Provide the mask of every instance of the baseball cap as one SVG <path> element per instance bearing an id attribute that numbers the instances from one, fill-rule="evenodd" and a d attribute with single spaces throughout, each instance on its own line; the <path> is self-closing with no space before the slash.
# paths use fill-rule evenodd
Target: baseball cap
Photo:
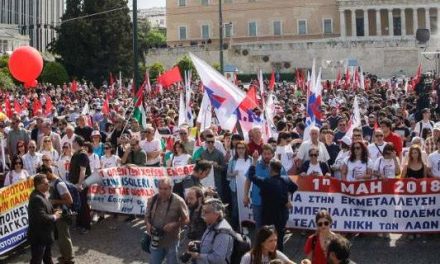
<path id="1" fill-rule="evenodd" d="M 91 135 L 92 137 L 95 136 L 101 136 L 100 132 L 98 130 L 94 130 Z"/>

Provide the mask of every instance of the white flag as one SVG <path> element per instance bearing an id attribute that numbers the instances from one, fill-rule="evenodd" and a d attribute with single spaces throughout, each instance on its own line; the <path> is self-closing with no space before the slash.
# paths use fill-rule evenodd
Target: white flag
<path id="1" fill-rule="evenodd" d="M 212 116 L 211 105 L 209 97 L 206 92 L 205 92 L 202 100 L 199 113 L 197 118 L 197 122 L 201 124 L 200 129 L 202 132 L 206 129 L 210 127 L 212 122 Z"/>

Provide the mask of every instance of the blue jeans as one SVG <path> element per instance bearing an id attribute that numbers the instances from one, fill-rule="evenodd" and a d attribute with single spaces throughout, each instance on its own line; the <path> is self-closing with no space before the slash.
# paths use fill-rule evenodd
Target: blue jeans
<path id="1" fill-rule="evenodd" d="M 178 242 L 176 241 L 166 248 L 156 248 L 154 249 L 150 247 L 150 258 L 149 263 L 154 264 L 160 264 L 164 261 L 165 257 L 167 260 L 167 264 L 178 264 L 177 257 L 177 252 Z"/>
<path id="2" fill-rule="evenodd" d="M 256 227 L 258 230 L 261 226 L 262 228 L 262 206 L 260 205 L 254 205 L 252 204 L 253 217 L 256 225 Z"/>

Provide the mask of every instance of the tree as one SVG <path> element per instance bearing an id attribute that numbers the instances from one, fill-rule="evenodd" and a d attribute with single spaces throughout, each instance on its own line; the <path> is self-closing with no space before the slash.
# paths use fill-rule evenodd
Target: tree
<path id="1" fill-rule="evenodd" d="M 108 78 L 110 72 L 116 73 L 120 71 L 125 75 L 132 75 L 132 27 L 130 22 L 129 11 L 126 0 L 66 0 L 66 11 L 62 18 L 63 23 L 57 28 L 58 38 L 53 45 L 53 51 L 61 56 L 61 61 L 69 73 L 80 78 L 91 80 L 95 83 L 101 83 Z M 81 16 L 85 16 L 110 10 L 116 10 L 114 11 L 78 19 L 74 19 Z"/>
<path id="2" fill-rule="evenodd" d="M 218 63 L 213 63 L 212 66 L 214 69 L 220 72 L 220 64 Z"/>
<path id="3" fill-rule="evenodd" d="M 41 82 L 45 83 L 49 83 L 55 85 L 61 85 L 68 82 L 69 81 L 69 77 L 67 72 L 63 65 L 57 62 L 46 62 L 42 73 L 39 78 Z"/>
<path id="4" fill-rule="evenodd" d="M 181 74 L 181 76 L 184 76 L 184 72 L 187 71 L 191 71 L 192 73 L 192 77 L 193 79 L 197 79 L 198 77 L 197 72 L 193 63 L 190 57 L 186 55 L 185 55 L 178 61 L 176 65 L 179 67 Z"/>
<path id="5" fill-rule="evenodd" d="M 2 68 L 1 70 L 0 68 L 0 90 L 9 90 L 14 88 L 15 86 L 14 82 L 11 76 L 10 76 L 9 72 L 6 68 Z"/>
<path id="6" fill-rule="evenodd" d="M 154 63 L 148 67 L 149 72 L 150 80 L 156 80 L 159 75 L 165 71 L 164 67 L 160 62 L 156 62 Z"/>
<path id="7" fill-rule="evenodd" d="M 166 35 L 165 31 L 160 29 L 152 28 L 150 23 L 147 19 L 146 21 L 142 21 L 138 22 L 138 46 L 139 54 L 145 64 L 146 57 L 145 59 L 145 53 L 147 53 L 149 49 L 161 47 L 166 46 Z"/>
<path id="8" fill-rule="evenodd" d="M 165 44 L 166 46 L 166 36 L 161 31 L 154 29 L 149 32 L 146 37 L 146 40 L 148 44 L 149 48 L 156 48 L 163 47 Z"/>

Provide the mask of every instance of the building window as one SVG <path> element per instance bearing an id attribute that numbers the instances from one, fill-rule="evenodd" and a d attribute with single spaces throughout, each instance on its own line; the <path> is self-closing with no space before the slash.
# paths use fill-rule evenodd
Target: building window
<path id="1" fill-rule="evenodd" d="M 332 19 L 324 19 L 323 22 L 323 33 L 325 34 L 329 34 L 333 33 Z"/>
<path id="2" fill-rule="evenodd" d="M 209 0 L 201 0 L 201 4 L 204 6 L 208 6 L 209 4 Z"/>
<path id="3" fill-rule="evenodd" d="M 298 34 L 301 35 L 306 35 L 307 33 L 307 20 L 298 20 Z"/>
<path id="4" fill-rule="evenodd" d="M 282 28 L 281 21 L 274 21 L 273 24 L 273 31 L 274 35 L 278 36 L 282 35 Z"/>
<path id="5" fill-rule="evenodd" d="M 231 23 L 228 23 L 224 24 L 224 36 L 227 37 L 232 37 L 233 33 L 233 24 Z"/>
<path id="6" fill-rule="evenodd" d="M 255 22 L 249 22 L 248 27 L 248 35 L 251 36 L 257 36 L 257 23 Z"/>
<path id="7" fill-rule="evenodd" d="M 202 39 L 208 39 L 210 38 L 209 25 L 202 25 L 202 33 L 201 31 L 202 35 Z"/>
<path id="8" fill-rule="evenodd" d="M 186 0 L 178 0 L 178 6 L 182 6 L 180 7 L 186 6 Z"/>
<path id="9" fill-rule="evenodd" d="M 180 26 L 179 29 L 179 40 L 186 40 L 187 38 L 187 27 L 185 26 Z"/>

